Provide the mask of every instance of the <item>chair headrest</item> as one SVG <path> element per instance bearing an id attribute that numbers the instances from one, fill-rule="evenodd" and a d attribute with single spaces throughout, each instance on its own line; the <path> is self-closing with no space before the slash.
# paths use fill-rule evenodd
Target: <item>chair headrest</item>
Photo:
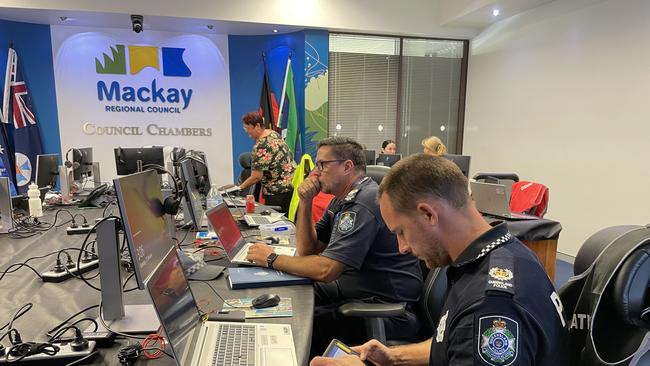
<path id="1" fill-rule="evenodd" d="M 251 167 L 251 153 L 249 152 L 244 152 L 239 155 L 239 163 L 242 168 L 246 169 L 250 169 Z"/>
<path id="2" fill-rule="evenodd" d="M 612 294 L 616 308 L 626 323 L 635 325 L 650 330 L 650 243 L 636 249 L 625 261 L 616 275 Z"/>
<path id="3" fill-rule="evenodd" d="M 381 184 L 381 182 L 386 174 L 390 171 L 390 167 L 386 166 L 376 165 L 369 165 L 367 166 L 366 167 L 366 174 L 378 184 Z"/>

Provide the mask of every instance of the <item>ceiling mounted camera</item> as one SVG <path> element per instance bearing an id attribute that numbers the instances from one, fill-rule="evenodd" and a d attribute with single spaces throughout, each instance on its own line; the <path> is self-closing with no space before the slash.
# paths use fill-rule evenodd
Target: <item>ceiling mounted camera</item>
<path id="1" fill-rule="evenodd" d="M 143 31 L 143 16 L 141 15 L 131 15 L 132 28 L 135 33 L 139 33 Z"/>

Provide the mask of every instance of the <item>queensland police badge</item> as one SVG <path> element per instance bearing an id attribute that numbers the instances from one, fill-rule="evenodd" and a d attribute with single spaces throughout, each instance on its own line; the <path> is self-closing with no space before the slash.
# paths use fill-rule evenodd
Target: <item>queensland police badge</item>
<path id="1" fill-rule="evenodd" d="M 490 365 L 497 366 L 505 366 L 510 365 L 517 359 L 518 345 L 518 323 L 510 318 L 499 316 L 489 316 L 480 318 L 479 323 L 478 351 L 483 361 Z"/>
<path id="2" fill-rule="evenodd" d="M 354 228 L 356 217 L 356 212 L 347 211 L 342 214 L 341 215 L 338 224 L 338 231 L 343 234 L 344 234 L 350 231 Z"/>

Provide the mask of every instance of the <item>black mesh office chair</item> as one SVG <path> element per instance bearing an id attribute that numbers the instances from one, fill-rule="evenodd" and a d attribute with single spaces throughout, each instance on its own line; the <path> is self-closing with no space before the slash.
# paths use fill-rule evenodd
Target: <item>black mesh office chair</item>
<path id="1" fill-rule="evenodd" d="M 381 182 L 386 174 L 390 171 L 390 167 L 386 166 L 373 165 L 370 165 L 366 166 L 366 175 L 373 179 L 377 184 L 381 184 Z"/>
<path id="2" fill-rule="evenodd" d="M 237 185 L 243 183 L 251 174 L 251 152 L 244 152 L 239 155 L 239 163 L 243 170 L 241 171 L 237 181 Z M 245 190 L 237 192 L 240 195 L 245 196 L 249 194 L 253 194 L 256 200 L 258 200 L 261 187 L 262 186 L 258 183 Z"/>
<path id="3" fill-rule="evenodd" d="M 607 228 L 596 233 L 587 239 L 577 254 L 574 265 L 574 276 L 558 291 L 570 324 L 570 364 L 582 366 L 633 366 L 650 365 L 650 227 L 626 225 Z"/>
<path id="4" fill-rule="evenodd" d="M 447 278 L 446 271 L 447 267 L 442 268 L 436 268 L 429 271 L 426 277 L 423 285 L 422 294 L 414 309 L 417 317 L 421 326 L 418 332 L 417 339 L 408 340 L 408 342 L 416 342 L 425 340 L 431 337 L 439 319 L 442 308 L 444 304 L 444 295 L 447 289 Z M 338 310 L 341 315 L 348 317 L 356 317 L 364 319 L 366 330 L 367 339 L 376 339 L 382 343 L 392 345 L 406 343 L 404 340 L 392 340 L 390 334 L 386 334 L 384 323 L 384 318 L 392 317 L 400 315 L 406 311 L 404 303 L 388 304 L 383 304 L 356 302 L 350 302 L 340 306 Z"/>

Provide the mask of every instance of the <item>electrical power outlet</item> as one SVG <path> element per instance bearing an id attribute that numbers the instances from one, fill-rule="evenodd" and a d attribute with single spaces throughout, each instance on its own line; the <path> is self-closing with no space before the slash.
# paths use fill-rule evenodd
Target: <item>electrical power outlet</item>
<path id="1" fill-rule="evenodd" d="M 74 235 L 87 234 L 92 228 L 92 226 L 88 225 L 84 226 L 80 226 L 73 228 L 74 227 L 69 227 L 65 230 L 67 231 L 67 235 Z"/>
<path id="2" fill-rule="evenodd" d="M 55 344 L 61 349 L 54 355 L 48 355 L 42 353 L 28 356 L 22 359 L 19 363 L 28 362 L 38 361 L 42 361 L 45 363 L 38 363 L 41 364 L 51 364 L 54 360 L 67 359 L 73 360 L 74 359 L 79 359 L 88 355 L 92 353 L 96 347 L 96 341 L 88 341 L 88 348 L 80 351 L 73 351 L 71 348 L 69 343 L 61 343 Z M 5 364 L 7 361 L 4 356 L 0 358 L 0 364 Z M 9 358 L 9 362 L 11 362 L 13 358 Z"/>
<path id="3" fill-rule="evenodd" d="M 49 282 L 58 283 L 66 280 L 73 277 L 71 274 L 66 271 L 60 272 L 50 271 L 42 273 L 42 278 L 44 282 Z M 79 272 L 84 273 L 89 271 L 98 267 L 99 261 L 100 260 L 96 259 L 85 263 L 82 262 L 78 268 L 74 268 L 68 269 L 72 274 L 77 275 Z"/>

